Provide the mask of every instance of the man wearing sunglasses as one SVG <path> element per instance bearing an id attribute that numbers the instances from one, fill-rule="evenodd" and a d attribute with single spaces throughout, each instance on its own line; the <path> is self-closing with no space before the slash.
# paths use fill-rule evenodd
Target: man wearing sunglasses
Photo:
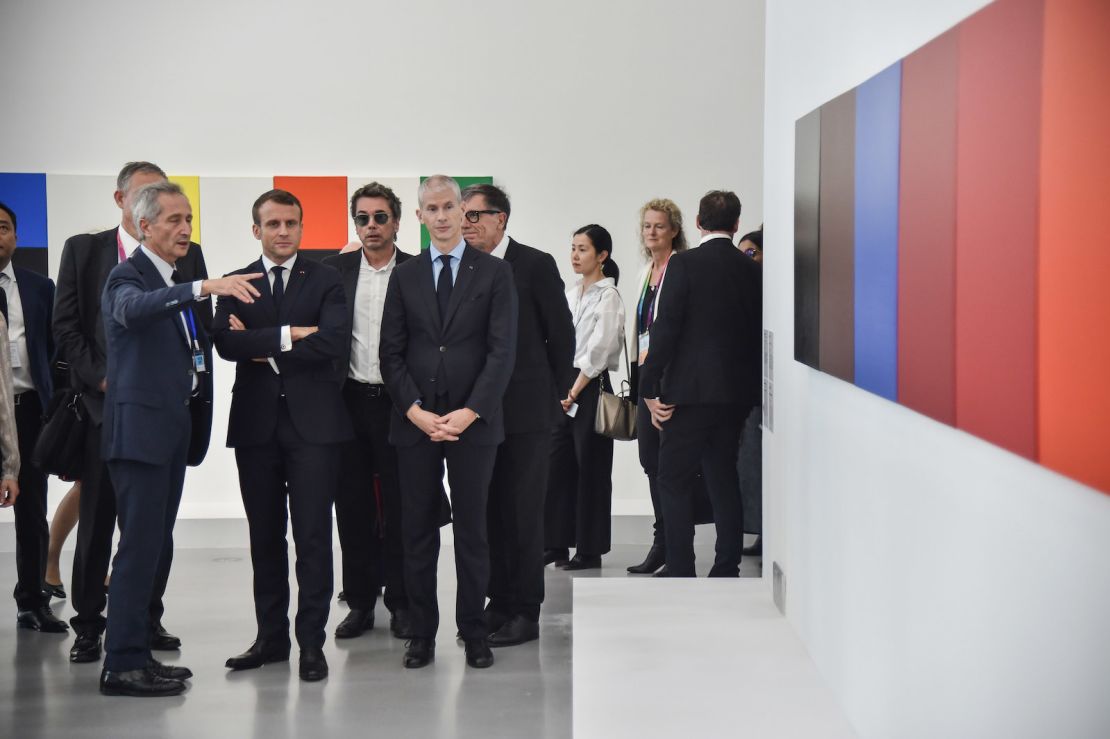
<path id="1" fill-rule="evenodd" d="M 518 298 L 519 312 L 516 363 L 503 400 L 505 440 L 499 445 L 488 500 L 488 533 L 490 548 L 489 603 L 484 614 L 493 648 L 520 644 L 539 638 L 538 619 L 544 595 L 544 505 L 550 457 L 551 429 L 562 411 L 559 400 L 568 393 L 578 373 L 573 366 L 575 343 L 574 327 L 557 266 L 551 255 L 515 241 L 505 233 L 511 206 L 506 193 L 492 184 L 475 184 L 463 190 L 463 236 L 470 246 L 505 260 L 512 267 Z"/>
<path id="2" fill-rule="evenodd" d="M 360 188 L 351 196 L 350 207 L 361 249 L 328 257 L 324 262 L 340 271 L 347 299 L 350 331 L 346 345 L 346 355 L 337 363 L 344 399 L 357 437 L 342 451 L 340 481 L 336 492 L 335 507 L 342 554 L 342 588 L 351 611 L 335 630 L 336 639 L 355 638 L 374 627 L 374 608 L 381 586 L 385 585 L 384 602 L 391 614 L 390 629 L 397 638 L 409 637 L 408 601 L 404 585 L 399 486 L 396 451 L 388 439 L 392 405 L 381 375 L 379 347 L 386 288 L 394 268 L 413 257 L 395 248 L 402 203 L 390 187 L 374 182 Z"/>

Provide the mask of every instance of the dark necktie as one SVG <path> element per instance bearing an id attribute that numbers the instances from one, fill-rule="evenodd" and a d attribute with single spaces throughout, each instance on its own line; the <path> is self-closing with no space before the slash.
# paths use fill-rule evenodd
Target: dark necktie
<path id="1" fill-rule="evenodd" d="M 180 273 L 177 269 L 174 269 L 171 274 L 171 281 L 175 284 L 180 284 L 184 281 Z"/>
<path id="2" fill-rule="evenodd" d="M 2 314 L 6 324 L 8 321 L 8 303 L 6 289 L 9 279 L 7 275 L 0 273 L 0 314 Z"/>
<path id="3" fill-rule="evenodd" d="M 283 266 L 275 266 L 270 269 L 274 276 L 272 288 L 272 294 L 275 307 L 280 308 L 284 293 L 283 274 Z"/>
<path id="4" fill-rule="evenodd" d="M 437 283 L 437 299 L 441 321 L 445 320 L 450 299 L 453 285 L 451 270 L 451 255 L 445 254 L 438 257 L 442 265 Z"/>

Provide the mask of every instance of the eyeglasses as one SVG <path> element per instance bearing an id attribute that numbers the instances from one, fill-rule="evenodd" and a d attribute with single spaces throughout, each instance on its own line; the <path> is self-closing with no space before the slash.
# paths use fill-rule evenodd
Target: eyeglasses
<path id="1" fill-rule="evenodd" d="M 471 210 L 464 213 L 466 220 L 472 223 L 477 223 L 479 220 L 481 215 L 486 214 L 500 214 L 504 211 L 488 209 L 486 210 Z"/>
<path id="2" fill-rule="evenodd" d="M 759 253 L 758 249 L 754 248 L 749 248 L 744 251 L 744 254 L 751 258 L 753 258 Z"/>
<path id="3" fill-rule="evenodd" d="M 390 219 L 390 214 L 383 211 L 377 211 L 373 214 L 359 213 L 354 216 L 354 221 L 357 227 L 366 227 L 372 218 L 375 223 L 379 225 L 384 225 L 388 223 Z"/>

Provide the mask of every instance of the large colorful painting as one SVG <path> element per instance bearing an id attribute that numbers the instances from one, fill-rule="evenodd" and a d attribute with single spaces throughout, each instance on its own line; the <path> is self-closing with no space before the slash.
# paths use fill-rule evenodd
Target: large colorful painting
<path id="1" fill-rule="evenodd" d="M 1110 4 L 1102 0 L 998 0 L 931 42 L 796 123 L 795 196 L 795 358 L 800 362 L 975 435 L 1110 494 L 1110 233 L 1105 222 L 1110 190 Z"/>

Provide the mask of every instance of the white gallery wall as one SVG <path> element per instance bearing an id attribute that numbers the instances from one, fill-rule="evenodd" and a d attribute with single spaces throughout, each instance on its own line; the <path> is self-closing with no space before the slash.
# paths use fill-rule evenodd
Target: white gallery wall
<path id="1" fill-rule="evenodd" d="M 1110 636 L 1110 498 L 978 439 L 793 361 L 793 161 L 795 119 L 875 74 L 983 6 L 982 0 L 844 0 L 776 0 L 767 6 L 764 190 L 769 237 L 765 267 L 765 323 L 775 334 L 775 431 L 765 436 L 765 562 L 778 561 L 786 573 L 786 613 L 861 736 L 870 739 L 1110 737 Z"/>
<path id="2" fill-rule="evenodd" d="M 756 229 L 762 220 L 763 3 L 759 0 L 714 0 L 687 7 L 661 1 L 522 3 L 504 0 L 470 3 L 435 0 L 419 3 L 324 0 L 308 3 L 200 0 L 186 6 L 118 0 L 88 2 L 5 3 L 0 27 L 0 72 L 5 98 L 0 123 L 0 171 L 113 176 L 125 160 L 153 160 L 172 174 L 202 176 L 202 245 L 212 274 L 241 266 L 259 252 L 250 234 L 249 204 L 273 175 L 350 175 L 402 178 L 431 174 L 493 175 L 514 200 L 510 234 L 554 255 L 568 281 L 570 235 L 578 226 L 598 222 L 613 232 L 626 306 L 634 310 L 638 249 L 638 207 L 650 197 L 669 196 L 686 212 L 687 238 L 697 238 L 693 225 L 698 199 L 708 188 L 734 189 L 745 203 L 741 228 Z M 222 446 L 233 367 L 219 361 L 214 442 L 205 466 L 187 476 L 182 517 L 242 516 L 232 454 Z M 650 512 L 647 490 L 632 442 L 617 444 L 614 512 Z M 50 229 L 54 265 L 63 242 L 71 233 L 112 226 L 118 218 L 107 178 L 102 201 L 80 194 L 71 209 L 89 223 Z M 408 201 L 402 226 L 412 234 L 414 202 Z M 51 192 L 49 209 L 65 208 Z M 65 487 L 51 487 L 52 506 Z M 411 239 L 400 246 L 411 252 L 418 247 Z"/>

